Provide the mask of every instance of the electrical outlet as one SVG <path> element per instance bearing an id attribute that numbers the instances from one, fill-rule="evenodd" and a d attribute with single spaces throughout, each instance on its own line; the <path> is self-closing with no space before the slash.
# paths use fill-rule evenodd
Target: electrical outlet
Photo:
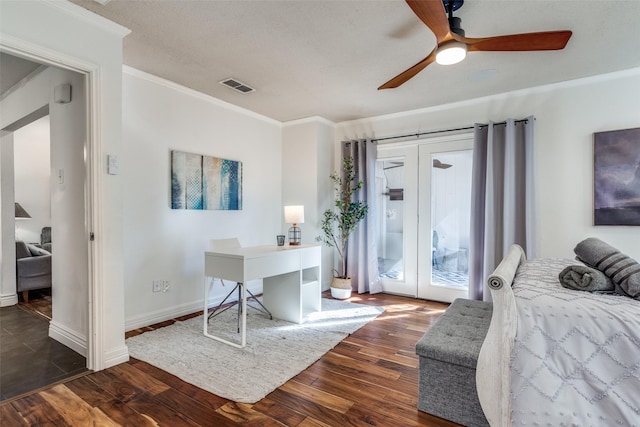
<path id="1" fill-rule="evenodd" d="M 162 283 L 163 287 L 162 288 L 162 292 L 168 292 L 170 287 L 170 281 L 168 280 L 164 280 Z"/>
<path id="2" fill-rule="evenodd" d="M 156 292 L 161 292 L 162 290 L 162 281 L 160 280 L 154 280 L 153 283 L 152 291 L 155 293 Z"/>

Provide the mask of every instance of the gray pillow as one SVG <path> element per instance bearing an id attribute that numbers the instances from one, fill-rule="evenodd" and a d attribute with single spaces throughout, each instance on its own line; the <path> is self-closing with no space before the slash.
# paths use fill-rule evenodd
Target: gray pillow
<path id="1" fill-rule="evenodd" d="M 617 293 L 637 299 L 640 299 L 640 265 L 638 262 L 597 238 L 591 237 L 579 242 L 574 250 L 578 260 L 583 262 L 588 265 L 601 271 L 611 279 L 614 284 Z"/>

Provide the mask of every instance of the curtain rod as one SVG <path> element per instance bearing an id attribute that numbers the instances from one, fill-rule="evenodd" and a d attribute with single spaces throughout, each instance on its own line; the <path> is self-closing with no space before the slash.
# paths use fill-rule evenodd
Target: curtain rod
<path id="1" fill-rule="evenodd" d="M 404 138 L 413 137 L 419 138 L 421 136 L 434 134 L 451 132 L 474 129 L 475 126 L 468 126 L 459 128 L 438 130 L 425 132 L 420 132 L 412 134 L 408 134 L 381 138 L 374 138 L 370 141 L 376 142 L 394 139 L 400 139 Z M 529 120 L 527 119 L 522 119 L 518 120 L 515 120 L 515 123 L 526 122 Z M 505 125 L 507 121 L 499 122 L 493 124 L 495 125 Z M 488 126 L 485 124 L 483 124 L 479 127 Z"/>

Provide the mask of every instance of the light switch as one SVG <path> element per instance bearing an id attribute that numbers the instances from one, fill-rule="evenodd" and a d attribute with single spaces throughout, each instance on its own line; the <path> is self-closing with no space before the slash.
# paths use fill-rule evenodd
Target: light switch
<path id="1" fill-rule="evenodd" d="M 107 163 L 108 161 L 107 169 L 107 173 L 111 175 L 117 175 L 119 172 L 119 166 L 118 157 L 114 155 L 107 155 Z"/>

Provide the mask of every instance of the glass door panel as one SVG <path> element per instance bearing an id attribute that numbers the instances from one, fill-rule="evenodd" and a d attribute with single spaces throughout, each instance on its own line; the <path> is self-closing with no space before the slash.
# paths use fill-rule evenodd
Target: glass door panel
<path id="1" fill-rule="evenodd" d="M 432 284 L 468 291 L 468 258 L 470 215 L 471 157 L 471 150 L 438 153 L 432 156 L 431 186 L 432 208 L 431 222 L 432 238 L 432 271 L 431 280 Z"/>
<path id="2" fill-rule="evenodd" d="M 377 242 L 379 270 L 384 292 L 415 297 L 417 293 L 416 249 L 417 241 L 417 146 L 409 147 L 389 147 L 379 146 L 376 167 L 377 213 Z"/>
<path id="3" fill-rule="evenodd" d="M 418 293 L 419 298 L 450 302 L 456 298 L 468 298 L 468 279 L 470 223 L 471 175 L 472 165 L 472 142 L 469 138 L 461 140 L 429 144 L 420 146 L 420 193 L 419 228 Z"/>
<path id="4" fill-rule="evenodd" d="M 403 210 L 404 206 L 404 159 L 395 160 L 379 160 L 377 166 L 380 185 L 376 188 L 384 189 L 380 196 L 379 211 L 377 217 L 379 221 L 378 248 L 379 273 L 382 278 L 404 281 L 404 250 L 403 246 L 404 218 Z"/>

